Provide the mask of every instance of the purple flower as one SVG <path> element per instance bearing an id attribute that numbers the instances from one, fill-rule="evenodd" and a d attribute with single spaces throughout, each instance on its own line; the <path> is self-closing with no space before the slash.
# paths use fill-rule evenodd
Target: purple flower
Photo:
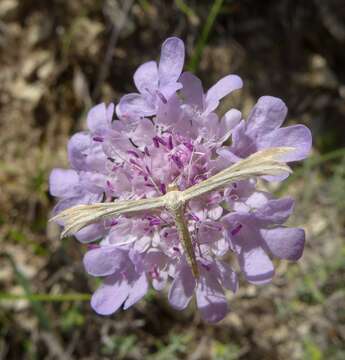
<path id="1" fill-rule="evenodd" d="M 194 139 L 200 137 L 206 140 L 210 146 L 215 142 L 219 145 L 228 139 L 233 128 L 238 124 L 241 119 L 241 112 L 233 108 L 223 116 L 221 123 L 217 115 L 214 111 L 218 107 L 220 100 L 232 92 L 241 88 L 244 84 L 238 75 L 229 75 L 221 79 L 204 94 L 203 88 L 200 80 L 195 76 L 188 72 L 184 72 L 181 76 L 179 80 L 183 86 L 180 92 L 179 96 L 172 96 L 166 103 L 160 104 L 158 108 L 157 121 L 164 126 L 174 131 L 188 136 Z"/>
<path id="2" fill-rule="evenodd" d="M 282 157 L 284 161 L 289 162 L 301 160 L 305 159 L 309 155 L 312 144 L 312 138 L 310 130 L 305 125 L 296 125 L 280 128 L 287 114 L 287 107 L 281 99 L 269 96 L 262 96 L 252 110 L 247 121 L 242 120 L 234 129 L 232 135 L 232 145 L 226 149 L 222 149 L 223 156 L 225 156 L 233 162 L 239 161 L 238 159 L 247 157 L 257 151 L 273 147 L 284 146 L 296 148 L 296 150 Z M 265 177 L 269 180 L 284 180 L 288 175 L 280 177 Z"/>
<path id="3" fill-rule="evenodd" d="M 296 261 L 302 256 L 305 239 L 305 234 L 303 229 L 297 228 L 289 228 L 282 226 L 293 210 L 293 200 L 289 198 L 275 200 L 270 200 L 263 206 L 251 212 L 237 211 L 224 216 L 222 220 L 226 229 L 226 236 L 232 249 L 238 258 L 240 266 L 247 280 L 252 283 L 257 284 L 264 284 L 271 281 L 274 274 L 274 268 L 268 254 L 278 258 Z"/>
<path id="4" fill-rule="evenodd" d="M 201 273 L 198 283 L 194 278 L 190 268 L 184 258 L 176 269 L 175 277 L 169 292 L 169 301 L 173 307 L 179 310 L 183 310 L 187 307 L 195 291 L 197 305 L 203 318 L 209 322 L 217 322 L 224 318 L 228 310 L 227 302 L 223 288 L 236 292 L 238 287 L 237 278 L 236 274 L 225 262 L 203 259 L 199 261 Z"/>
<path id="5" fill-rule="evenodd" d="M 204 94 L 203 88 L 200 80 L 194 75 L 188 72 L 184 72 L 181 76 L 179 81 L 182 83 L 183 87 L 181 90 L 181 95 L 184 101 L 184 103 L 190 107 L 192 111 L 197 112 L 202 115 L 206 116 L 212 112 L 218 107 L 220 100 L 235 90 L 242 89 L 243 83 L 240 77 L 236 75 L 228 75 L 221 79 Z"/>
<path id="6" fill-rule="evenodd" d="M 185 55 L 183 42 L 179 39 L 175 37 L 170 37 L 162 44 L 161 56 L 159 64 L 154 61 L 150 61 L 143 64 L 137 69 L 134 75 L 134 81 L 139 93 L 134 93 L 128 94 L 122 97 L 116 109 L 117 114 L 119 118 L 135 116 L 151 116 L 156 114 L 157 108 L 159 103 L 166 103 L 171 96 L 173 94 L 183 86 L 178 81 L 183 68 Z"/>
<path id="7" fill-rule="evenodd" d="M 163 43 L 159 65 L 151 61 L 140 66 L 133 77 L 139 93 L 125 95 L 115 109 L 119 119 L 113 119 L 114 105 L 100 104 L 91 109 L 87 116 L 88 130 L 73 135 L 68 144 L 69 169 L 54 169 L 50 176 L 50 193 L 60 199 L 54 210 L 55 214 L 79 204 L 110 203 L 120 200 L 135 200 L 159 197 L 167 193 L 172 185 L 182 191 L 202 182 L 232 164 L 262 149 L 280 146 L 294 147 L 295 151 L 285 157 L 286 162 L 300 160 L 308 155 L 311 145 L 310 131 L 302 124 L 281 128 L 287 112 L 285 104 L 279 99 L 267 96 L 260 98 L 247 120 L 243 120 L 240 110 L 231 109 L 221 118 L 214 112 L 223 97 L 242 87 L 242 80 L 236 75 L 225 76 L 205 93 L 199 79 L 190 73 L 182 73 L 184 58 L 184 44 L 179 38 L 169 38 Z M 138 212 L 105 219 L 87 226 L 75 234 L 78 240 L 84 243 L 97 242 L 84 256 L 85 269 L 90 275 L 102 278 L 103 283 L 92 296 L 91 304 L 97 313 L 104 315 L 112 314 L 122 307 L 127 309 L 146 295 L 150 283 L 157 292 L 169 287 L 169 301 L 174 308 L 181 310 L 186 308 L 194 296 L 202 317 L 209 322 L 217 322 L 226 316 L 228 309 L 226 290 L 236 292 L 238 287 L 237 275 L 226 261 L 228 254 L 235 254 L 247 281 L 257 284 L 269 283 L 275 271 L 270 257 L 297 261 L 302 255 L 305 239 L 304 230 L 297 228 L 288 228 L 283 225 L 293 210 L 293 202 L 291 198 L 274 199 L 272 194 L 256 189 L 256 179 L 236 181 L 225 188 L 202 195 L 186 203 L 184 215 L 199 276 L 194 276 L 173 215 L 166 209 Z M 264 177 L 269 180 L 282 178 Z"/>
<path id="8" fill-rule="evenodd" d="M 93 276 L 100 276 L 105 277 L 103 283 L 96 291 L 93 295 L 91 301 L 91 305 L 96 312 L 102 315 L 108 315 L 113 313 L 119 309 L 123 304 L 123 309 L 127 309 L 141 299 L 146 293 L 148 289 L 148 284 L 146 276 L 144 272 L 138 272 L 130 259 L 129 253 L 114 246 L 106 246 L 93 249 L 87 252 L 84 257 L 84 263 L 86 271 Z"/>

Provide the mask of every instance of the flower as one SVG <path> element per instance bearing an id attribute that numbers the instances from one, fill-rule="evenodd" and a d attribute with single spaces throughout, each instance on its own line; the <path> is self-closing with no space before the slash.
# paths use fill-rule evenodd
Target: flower
<path id="1" fill-rule="evenodd" d="M 296 261 L 302 256 L 305 240 L 305 234 L 303 229 L 282 227 L 282 225 L 293 211 L 293 200 L 289 198 L 268 200 L 264 205 L 250 212 L 242 211 L 234 212 L 224 216 L 222 220 L 225 226 L 227 239 L 231 248 L 238 258 L 241 269 L 248 281 L 254 284 L 264 284 L 271 281 L 274 274 L 274 267 L 267 253 L 271 254 L 278 258 Z"/>
<path id="2" fill-rule="evenodd" d="M 150 61 L 143 64 L 137 69 L 134 75 L 134 82 L 139 92 L 125 95 L 120 101 L 116 109 L 117 114 L 119 118 L 135 116 L 151 116 L 156 114 L 157 108 L 161 102 L 166 103 L 170 96 L 183 86 L 178 81 L 182 71 L 184 63 L 184 42 L 175 37 L 170 37 L 162 44 L 161 56 L 159 64 L 154 61 Z"/>
<path id="3" fill-rule="evenodd" d="M 230 161 L 237 161 L 250 155 L 257 151 L 272 147 L 283 146 L 292 147 L 296 149 L 283 157 L 284 161 L 289 162 L 301 160 L 305 159 L 310 152 L 312 143 L 312 138 L 310 130 L 305 125 L 296 125 L 280 128 L 287 114 L 287 108 L 284 102 L 279 98 L 268 96 L 263 96 L 258 101 L 250 113 L 247 121 L 242 120 L 233 130 L 232 135 L 232 145 L 222 150 L 222 155 L 230 159 Z M 286 178 L 288 174 L 278 177 L 266 177 L 267 180 L 282 180 Z"/>
<path id="4" fill-rule="evenodd" d="M 88 130 L 73 135 L 68 145 L 69 169 L 54 169 L 50 176 L 50 193 L 60 199 L 53 211 L 57 214 L 76 205 L 157 198 L 176 188 L 181 192 L 202 182 L 231 165 L 259 150 L 282 146 L 296 148 L 291 154 L 285 155 L 285 161 L 301 160 L 308 155 L 311 145 L 311 133 L 303 124 L 280 128 L 287 111 L 285 104 L 279 99 L 267 96 L 260 98 L 246 122 L 238 109 L 231 109 L 220 119 L 215 111 L 221 98 L 242 87 L 242 80 L 236 75 L 225 76 L 205 93 L 199 79 L 191 73 L 183 72 L 184 46 L 182 40 L 172 37 L 163 42 L 159 65 L 154 60 L 141 65 L 133 76 L 139 93 L 124 95 L 116 107 L 117 119 L 113 119 L 115 105 L 100 104 L 91 109 L 87 116 Z M 201 315 L 207 322 L 217 322 L 226 316 L 228 309 L 225 289 L 236 293 L 238 286 L 238 275 L 227 262 L 228 254 L 234 254 L 247 281 L 257 284 L 269 283 L 275 271 L 269 256 L 295 261 L 302 256 L 305 238 L 303 229 L 282 226 L 293 210 L 293 200 L 289 198 L 275 199 L 270 193 L 257 190 L 255 178 L 230 183 L 225 189 L 217 189 L 192 199 L 182 208 L 183 223 L 190 238 L 189 252 L 175 216 L 167 207 L 111 217 L 89 225 L 74 234 L 81 243 L 95 242 L 84 255 L 84 266 L 89 275 L 103 278 L 103 283 L 92 296 L 91 305 L 96 312 L 102 315 L 112 314 L 122 307 L 127 309 L 146 295 L 150 283 L 159 292 L 170 286 L 168 298 L 174 308 L 181 310 L 186 308 L 194 295 Z M 282 180 L 286 175 L 265 178 L 269 180 Z"/>
<path id="5" fill-rule="evenodd" d="M 102 315 L 108 315 L 116 311 L 123 305 L 123 309 L 127 309 L 141 299 L 146 293 L 148 289 L 148 284 L 145 272 L 138 272 L 130 260 L 129 252 L 114 246 L 101 246 L 87 252 L 84 257 L 84 263 L 86 271 L 93 276 L 100 276 L 105 277 L 103 283 L 92 296 L 91 303 L 96 312 Z"/>

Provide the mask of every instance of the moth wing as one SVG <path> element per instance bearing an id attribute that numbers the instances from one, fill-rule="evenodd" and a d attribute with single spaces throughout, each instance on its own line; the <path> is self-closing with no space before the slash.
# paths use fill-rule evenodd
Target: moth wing
<path id="1" fill-rule="evenodd" d="M 112 203 L 99 203 L 87 205 L 78 205 L 64 210 L 49 220 L 52 221 L 61 221 L 64 225 L 64 230 L 60 236 L 63 237 L 74 233 L 80 230 L 86 226 L 106 218 L 141 211 L 152 210 L 156 208 L 163 207 L 164 203 L 161 197 L 154 198 L 124 201 L 116 201 Z"/>
<path id="2" fill-rule="evenodd" d="M 209 192 L 226 186 L 235 181 L 242 180 L 255 176 L 273 175 L 277 175 L 283 172 L 292 172 L 289 166 L 284 163 L 281 159 L 282 156 L 294 150 L 294 148 L 288 147 L 279 147 L 277 148 L 272 148 L 259 151 L 227 168 L 215 175 L 189 188 L 183 192 L 183 196 L 186 201 Z"/>

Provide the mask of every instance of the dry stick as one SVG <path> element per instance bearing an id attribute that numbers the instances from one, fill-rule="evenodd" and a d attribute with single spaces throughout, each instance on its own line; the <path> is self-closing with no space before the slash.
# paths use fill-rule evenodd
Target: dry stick
<path id="1" fill-rule="evenodd" d="M 185 207 L 188 201 L 192 199 L 208 193 L 212 191 L 221 189 L 228 185 L 232 182 L 246 179 L 255 176 L 279 175 L 283 172 L 291 172 L 291 170 L 280 158 L 295 149 L 288 147 L 279 147 L 259 151 L 255 153 L 247 158 L 240 161 L 211 177 L 183 191 L 179 191 L 175 184 L 168 186 L 168 191 L 165 195 L 158 197 L 146 199 L 123 201 L 116 201 L 112 203 L 98 203 L 91 205 L 80 205 L 64 210 L 50 220 L 58 220 L 63 222 L 65 226 L 62 237 L 76 232 L 88 225 L 105 218 L 125 214 L 131 214 L 142 211 L 153 210 L 159 208 L 164 208 L 168 210 L 174 218 L 176 227 L 178 231 L 180 239 L 187 254 L 187 259 L 192 269 L 193 275 L 197 280 L 199 276 L 199 272 L 195 255 L 187 223 L 184 216 Z"/>
<path id="2" fill-rule="evenodd" d="M 104 60 L 102 64 L 97 82 L 92 95 L 93 100 L 96 101 L 99 95 L 102 86 L 108 74 L 111 60 L 112 56 L 112 52 L 115 47 L 119 37 L 121 31 L 127 19 L 128 14 L 134 0 L 125 0 L 122 10 L 121 18 L 117 25 L 112 20 L 112 29 L 111 36 L 109 42 Z"/>

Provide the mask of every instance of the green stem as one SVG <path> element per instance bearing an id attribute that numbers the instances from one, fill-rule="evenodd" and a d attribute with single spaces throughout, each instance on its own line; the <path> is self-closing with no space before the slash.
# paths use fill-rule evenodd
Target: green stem
<path id="1" fill-rule="evenodd" d="M 188 65 L 188 69 L 192 72 L 195 72 L 198 66 L 204 48 L 207 42 L 208 38 L 213 26 L 217 16 L 221 9 L 224 0 L 215 0 L 211 8 L 205 24 L 202 30 L 201 35 L 196 44 L 194 53 Z"/>
<path id="2" fill-rule="evenodd" d="M 90 294 L 77 293 L 65 294 L 29 294 L 31 295 L 23 294 L 0 293 L 0 301 L 9 300 L 25 300 L 43 302 L 54 302 L 77 301 L 86 301 L 90 300 L 91 296 Z"/>

